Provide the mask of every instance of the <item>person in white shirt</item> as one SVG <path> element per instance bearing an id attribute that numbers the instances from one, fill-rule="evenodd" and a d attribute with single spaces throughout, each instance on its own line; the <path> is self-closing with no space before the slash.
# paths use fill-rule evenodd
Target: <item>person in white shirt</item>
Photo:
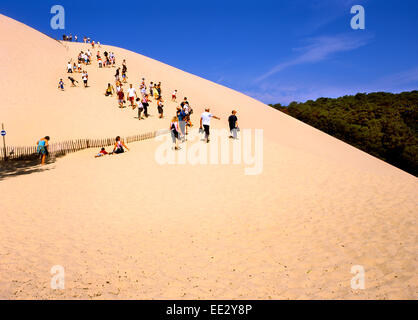
<path id="1" fill-rule="evenodd" d="M 202 113 L 200 121 L 200 128 L 201 130 L 204 128 L 206 142 L 209 143 L 210 127 L 210 122 L 211 118 L 213 118 L 219 120 L 220 120 L 220 118 L 216 116 L 215 116 L 211 113 L 209 108 L 206 108 L 204 113 Z"/>
<path id="2" fill-rule="evenodd" d="M 71 62 L 68 62 L 67 67 L 67 73 L 72 73 L 72 67 Z"/>
<path id="3" fill-rule="evenodd" d="M 87 88 L 88 86 L 88 82 L 87 84 L 88 80 L 88 73 L 85 71 L 83 71 L 82 75 L 82 79 L 84 83 L 84 87 Z"/>
<path id="4" fill-rule="evenodd" d="M 136 90 L 132 87 L 132 84 L 130 84 L 130 88 L 129 88 L 127 93 L 129 101 L 131 102 L 131 105 L 132 109 L 135 109 L 135 105 L 134 101 L 137 96 Z"/>

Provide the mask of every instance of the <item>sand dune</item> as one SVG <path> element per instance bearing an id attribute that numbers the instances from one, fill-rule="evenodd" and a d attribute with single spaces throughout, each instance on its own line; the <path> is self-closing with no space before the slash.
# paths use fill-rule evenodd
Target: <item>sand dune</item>
<path id="1" fill-rule="evenodd" d="M 162 82 L 164 98 L 168 101 L 172 91 L 177 88 L 180 97 L 186 95 L 194 108 L 193 121 L 196 125 L 205 105 L 222 118 L 213 122 L 214 128 L 225 128 L 227 116 L 233 108 L 239 109 L 240 129 L 263 129 L 263 169 L 260 175 L 244 175 L 246 164 L 212 165 L 161 165 L 154 159 L 162 141 L 152 140 L 130 144 L 131 151 L 122 155 L 93 159 L 96 150 L 89 149 L 65 157 L 35 173 L 0 179 L 0 299 L 44 298 L 49 299 L 67 298 L 118 299 L 124 298 L 243 299 L 360 299 L 417 299 L 417 179 L 410 175 L 240 93 L 130 51 L 102 44 L 101 51 L 110 50 L 116 54 L 117 64 L 126 58 L 129 78 L 137 89 L 141 78 Z M 66 76 L 66 62 L 89 45 L 77 43 L 61 43 L 0 14 L 0 42 L 4 44 L 0 82 L 7 95 L 0 96 L 0 122 L 7 124 L 9 144 L 33 144 L 38 138 L 47 134 L 55 140 L 135 134 L 168 127 L 168 116 L 174 114 L 176 103 L 166 102 L 166 120 L 157 119 L 155 103 L 151 106 L 152 118 L 142 121 L 135 119 L 136 111 L 118 109 L 114 99 L 103 95 L 107 83 L 113 80 L 114 68 L 98 69 L 95 62 L 89 67 L 90 88 L 70 88 L 68 82 L 64 93 L 56 89 L 58 80 Z M 353 290 L 350 285 L 352 265 L 365 266 L 366 289 Z M 65 268 L 65 290 L 52 290 L 50 268 L 58 264 Z M 183 148 L 191 148 L 200 142 L 191 140 Z"/>

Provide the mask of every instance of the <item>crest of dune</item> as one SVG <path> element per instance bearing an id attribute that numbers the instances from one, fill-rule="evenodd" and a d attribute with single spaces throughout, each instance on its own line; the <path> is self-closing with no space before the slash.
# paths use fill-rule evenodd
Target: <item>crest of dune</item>
<path id="1" fill-rule="evenodd" d="M 0 121 L 6 125 L 8 145 L 34 145 L 39 138 L 49 134 L 51 142 L 76 139 L 124 136 L 167 129 L 178 104 L 170 101 L 172 91 L 178 90 L 178 102 L 186 95 L 194 111 L 192 121 L 198 128 L 199 116 L 206 106 L 222 120 L 212 120 L 213 129 L 227 128 L 227 118 L 233 109 L 237 109 L 240 129 L 262 130 L 263 162 L 261 171 L 256 175 L 245 175 L 246 163 L 223 165 L 160 164 L 154 158 L 161 141 L 151 140 L 132 143 L 127 154 L 93 159 L 98 150 L 87 149 L 67 156 L 35 173 L 6 178 L 0 174 L 0 275 L 0 299 L 27 298 L 135 298 L 190 299 L 237 298 L 241 299 L 324 298 L 358 299 L 417 298 L 416 258 L 417 178 L 238 92 L 131 51 L 105 44 L 93 50 L 89 44 L 60 42 L 4 15 L 0 15 L 0 84 L 3 93 L 0 97 Z M 152 117 L 138 122 L 136 111 L 118 108 L 116 98 L 103 95 L 108 83 L 114 83 L 115 68 L 98 68 L 95 56 L 97 50 L 115 52 L 117 67 L 126 59 L 129 81 L 137 90 L 141 80 L 161 82 L 165 101 L 165 119 L 158 119 L 154 100 L 149 107 Z M 70 87 L 66 71 L 68 61 L 74 62 L 79 51 L 89 49 L 93 52 L 93 63 L 85 68 L 89 75 L 89 88 L 83 88 L 80 74 L 71 74 L 79 83 L 77 88 Z M 62 265 L 66 270 L 66 290 L 49 289 L 51 266 Z M 351 289 L 352 266 L 363 266 L 366 273 L 366 289 Z M 57 89 L 60 77 L 66 82 L 65 92 Z"/>

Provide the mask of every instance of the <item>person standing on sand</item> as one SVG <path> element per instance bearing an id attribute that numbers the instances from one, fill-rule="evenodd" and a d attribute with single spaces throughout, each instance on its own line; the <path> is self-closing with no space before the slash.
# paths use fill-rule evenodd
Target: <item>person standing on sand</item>
<path id="1" fill-rule="evenodd" d="M 186 115 L 185 111 L 180 107 L 178 107 L 177 110 L 177 115 L 179 127 L 181 135 L 181 139 L 183 143 L 185 141 L 186 125 L 185 119 Z"/>
<path id="2" fill-rule="evenodd" d="M 216 116 L 215 116 L 211 113 L 210 112 L 210 108 L 205 108 L 205 112 L 203 113 L 202 113 L 200 121 L 200 128 L 202 131 L 202 126 L 203 126 L 205 134 L 205 139 L 207 143 L 209 143 L 210 129 L 210 122 L 211 118 L 213 118 L 219 120 L 220 120 L 220 118 Z"/>
<path id="3" fill-rule="evenodd" d="M 177 150 L 179 150 L 178 144 L 179 138 L 179 129 L 178 118 L 175 116 L 174 116 L 170 124 L 170 128 L 172 139 L 174 145 L 174 149 Z"/>
<path id="4" fill-rule="evenodd" d="M 172 93 L 172 102 L 178 102 L 176 101 L 177 95 L 177 90 L 173 90 L 175 91 Z"/>
<path id="5" fill-rule="evenodd" d="M 149 89 L 149 93 L 152 98 L 153 96 L 153 89 L 154 85 L 153 82 L 150 82 Z"/>
<path id="6" fill-rule="evenodd" d="M 42 165 L 45 164 L 45 159 L 48 154 L 48 145 L 50 138 L 49 136 L 46 136 L 38 141 L 37 142 L 37 152 L 41 158 L 41 163 Z"/>
<path id="7" fill-rule="evenodd" d="M 163 109 L 164 105 L 163 104 L 163 100 L 161 96 L 159 96 L 157 100 L 157 109 L 159 114 L 160 114 L 159 118 L 163 118 Z"/>
<path id="8" fill-rule="evenodd" d="M 228 117 L 229 127 L 231 134 L 228 138 L 237 139 L 238 121 L 236 114 L 238 112 L 235 110 L 233 110 L 231 115 Z"/>
<path id="9" fill-rule="evenodd" d="M 113 153 L 118 154 L 123 153 L 125 152 L 124 148 L 126 148 L 129 152 L 129 149 L 124 143 L 121 139 L 120 136 L 117 136 L 115 140 L 116 140 L 115 143 L 113 151 Z"/>
<path id="10" fill-rule="evenodd" d="M 84 83 L 84 87 L 87 88 L 88 86 L 88 73 L 85 71 L 83 71 L 82 75 L 82 79 Z"/>
<path id="11" fill-rule="evenodd" d="M 119 108 L 123 108 L 124 107 L 123 105 L 125 101 L 124 100 L 124 95 L 123 88 L 120 88 L 120 89 L 117 94 L 118 96 L 118 98 Z"/>
<path id="12" fill-rule="evenodd" d="M 135 102 L 134 102 L 137 97 L 137 95 L 136 91 L 132 86 L 132 84 L 130 84 L 130 88 L 128 90 L 128 100 L 130 101 L 132 109 L 136 108 L 135 107 Z"/>
<path id="13" fill-rule="evenodd" d="M 58 86 L 58 88 L 62 90 L 63 92 L 64 90 L 64 83 L 62 79 L 60 79 Z"/>
<path id="14" fill-rule="evenodd" d="M 184 97 L 184 98 L 180 105 L 181 105 L 182 108 L 184 108 L 184 105 L 187 104 L 188 105 L 189 104 L 187 98 L 188 97 Z"/>
<path id="15" fill-rule="evenodd" d="M 67 73 L 72 73 L 73 72 L 72 69 L 71 61 L 69 61 L 67 65 Z"/>
<path id="16" fill-rule="evenodd" d="M 119 66 L 116 70 L 115 76 L 115 80 L 118 81 L 119 81 L 120 72 L 120 68 Z"/>
<path id="17" fill-rule="evenodd" d="M 148 108 L 150 99 L 149 101 L 148 96 L 148 94 L 144 94 L 146 95 L 143 97 L 141 102 L 144 110 L 144 114 L 147 119 L 149 115 L 148 114 Z"/>

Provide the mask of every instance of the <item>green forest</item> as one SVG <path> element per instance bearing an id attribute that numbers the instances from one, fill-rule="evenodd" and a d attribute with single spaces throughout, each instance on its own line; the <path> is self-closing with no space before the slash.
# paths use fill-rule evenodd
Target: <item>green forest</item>
<path id="1" fill-rule="evenodd" d="M 283 112 L 360 149 L 418 177 L 418 91 L 413 91 L 396 94 L 380 92 L 366 94 L 360 93 L 353 96 L 345 96 L 338 98 L 320 98 L 315 101 L 310 100 L 303 103 L 293 102 L 286 106 L 280 104 L 270 105 L 272 107 Z"/>

